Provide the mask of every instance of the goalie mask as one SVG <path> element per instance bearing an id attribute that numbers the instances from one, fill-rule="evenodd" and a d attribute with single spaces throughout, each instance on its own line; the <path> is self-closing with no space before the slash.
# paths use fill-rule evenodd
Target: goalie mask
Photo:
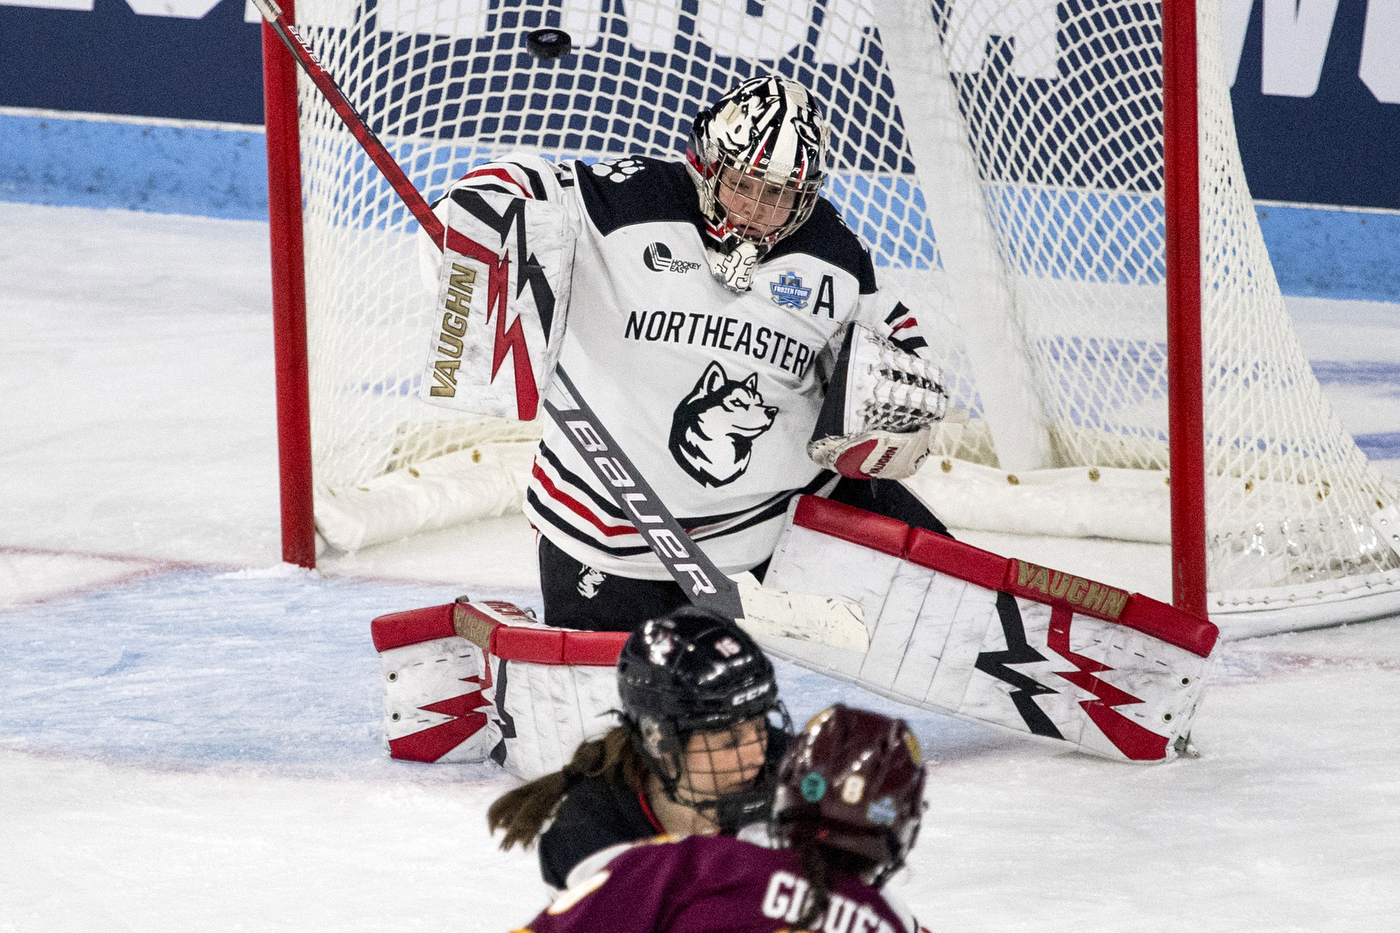
<path id="1" fill-rule="evenodd" d="M 818 714 L 794 740 L 779 769 L 773 812 L 775 834 L 795 846 L 814 843 L 856 855 L 872 864 L 874 885 L 880 886 L 901 867 L 917 835 L 923 808 L 924 773 L 917 741 L 904 721 L 838 704 Z"/>
<path id="2" fill-rule="evenodd" d="M 712 242 L 708 251 L 713 274 L 734 292 L 749 289 L 755 267 L 776 241 L 792 233 L 810 217 L 823 181 L 830 129 L 816 102 L 802 84 L 775 76 L 762 76 L 743 81 L 695 118 L 687 149 L 687 166 L 698 190 L 700 206 Z"/>
<path id="3" fill-rule="evenodd" d="M 779 702 L 772 665 L 754 641 L 735 624 L 708 611 L 687 606 L 647 622 L 627 640 L 618 658 L 618 685 L 624 721 L 637 748 L 671 800 L 698 811 L 727 833 L 766 817 L 771 807 L 773 781 L 790 732 L 785 712 Z"/>

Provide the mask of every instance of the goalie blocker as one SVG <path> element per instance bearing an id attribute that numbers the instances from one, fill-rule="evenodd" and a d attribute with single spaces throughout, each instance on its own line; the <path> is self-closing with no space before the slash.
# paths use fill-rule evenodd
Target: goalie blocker
<path id="1" fill-rule="evenodd" d="M 460 411 L 522 421 L 534 420 L 553 375 L 568 308 L 574 243 L 564 233 L 568 229 L 566 208 L 556 201 L 517 197 L 506 193 L 459 188 L 435 208 L 445 225 L 434 322 L 420 394 L 424 402 Z M 551 173 L 532 174 L 532 183 L 558 191 L 558 182 Z M 430 265 L 440 260 L 433 254 Z"/>

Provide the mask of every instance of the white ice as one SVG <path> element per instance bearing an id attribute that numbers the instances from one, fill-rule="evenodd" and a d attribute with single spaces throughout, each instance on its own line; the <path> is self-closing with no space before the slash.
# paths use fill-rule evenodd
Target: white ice
<path id="1" fill-rule="evenodd" d="M 545 901 L 532 853 L 500 853 L 485 833 L 484 807 L 513 782 L 492 766 L 413 765 L 388 760 L 380 729 L 380 685 L 367 623 L 378 613 L 447 601 L 462 592 L 537 602 L 528 528 L 516 517 L 333 558 L 312 574 L 280 564 L 266 225 L 0 203 L 0 931 L 506 931 L 522 926 Z M 781 668 L 783 693 L 798 721 L 838 698 L 908 714 L 933 762 L 923 833 L 908 870 L 891 884 L 932 931 L 1344 931 L 1400 928 L 1400 619 L 1226 644 L 1193 732 L 1202 757 L 1162 766 L 1117 765 L 880 700 L 788 665 Z M 1326 360 L 1400 360 L 1400 306 L 1316 301 L 1290 303 L 1310 354 Z M 1350 383 L 1339 409 L 1356 433 L 1400 431 L 1396 385 Z"/>

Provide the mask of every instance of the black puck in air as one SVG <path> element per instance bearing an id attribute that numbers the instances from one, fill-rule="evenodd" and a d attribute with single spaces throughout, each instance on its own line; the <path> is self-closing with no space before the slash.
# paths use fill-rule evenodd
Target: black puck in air
<path id="1" fill-rule="evenodd" d="M 526 45 L 531 54 L 542 60 L 551 60 L 556 59 L 570 52 L 572 43 L 570 35 L 563 30 L 550 28 L 532 30 L 526 36 Z"/>

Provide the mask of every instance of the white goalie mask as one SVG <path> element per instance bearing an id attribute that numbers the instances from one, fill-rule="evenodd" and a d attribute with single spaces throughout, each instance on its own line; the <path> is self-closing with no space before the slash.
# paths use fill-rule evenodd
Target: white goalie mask
<path id="1" fill-rule="evenodd" d="M 750 287 L 753 268 L 772 245 L 798 228 L 810 217 L 824 179 L 830 129 L 815 100 L 801 83 L 774 76 L 758 76 L 736 86 L 695 118 L 687 149 L 687 165 L 698 191 L 700 205 L 711 237 L 711 271 L 732 290 L 742 291 Z"/>

